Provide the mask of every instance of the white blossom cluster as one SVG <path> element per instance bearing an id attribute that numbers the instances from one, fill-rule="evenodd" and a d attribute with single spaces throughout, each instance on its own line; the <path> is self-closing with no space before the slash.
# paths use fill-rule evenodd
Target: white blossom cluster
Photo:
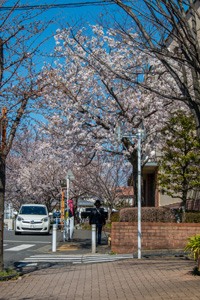
<path id="1" fill-rule="evenodd" d="M 51 118 L 47 117 L 49 122 L 48 131 L 63 137 L 61 142 L 68 146 L 69 151 L 83 154 L 86 150 L 87 154 L 97 151 L 110 151 L 114 153 L 120 150 L 115 139 L 115 131 L 117 123 L 121 124 L 122 135 L 131 136 L 122 140 L 121 153 L 130 158 L 137 146 L 137 140 L 134 136 L 143 119 L 148 139 L 143 146 L 143 152 L 151 151 L 151 145 L 147 142 L 159 142 L 158 133 L 168 118 L 168 111 L 176 110 L 178 104 L 184 111 L 187 107 L 168 97 L 167 100 L 159 95 L 168 95 L 170 90 L 177 100 L 179 96 L 179 90 L 173 80 L 166 74 L 158 76 L 163 70 L 155 57 L 140 49 L 137 42 L 138 36 L 130 33 L 130 40 L 126 37 L 118 39 L 118 32 L 114 30 L 104 31 L 102 26 L 91 26 L 92 34 L 90 35 L 87 29 L 83 28 L 75 33 L 69 28 L 63 31 L 58 30 L 55 39 L 56 43 L 55 52 L 56 59 L 54 68 L 47 66 L 44 70 L 47 80 L 47 85 L 45 97 L 51 111 Z M 148 84 L 149 90 L 142 87 L 145 80 Z M 146 73 L 146 67 L 150 67 L 153 72 Z"/>

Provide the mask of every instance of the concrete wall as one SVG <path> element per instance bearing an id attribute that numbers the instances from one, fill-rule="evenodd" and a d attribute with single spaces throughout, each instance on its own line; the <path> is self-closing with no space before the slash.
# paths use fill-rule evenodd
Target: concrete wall
<path id="1" fill-rule="evenodd" d="M 157 206 L 165 206 L 171 204 L 173 204 L 181 202 L 180 198 L 172 198 L 172 197 L 165 194 L 163 194 L 159 193 L 159 205 Z"/>
<path id="2" fill-rule="evenodd" d="M 177 223 L 157 223 L 143 222 L 141 235 L 142 250 L 179 250 L 184 248 L 188 241 L 187 238 L 195 235 L 196 234 L 200 234 L 200 223 L 195 224 Z M 112 251 L 118 254 L 124 254 L 137 253 L 138 226 L 137 223 L 121 222 L 113 222 L 111 232 L 111 251 Z"/>

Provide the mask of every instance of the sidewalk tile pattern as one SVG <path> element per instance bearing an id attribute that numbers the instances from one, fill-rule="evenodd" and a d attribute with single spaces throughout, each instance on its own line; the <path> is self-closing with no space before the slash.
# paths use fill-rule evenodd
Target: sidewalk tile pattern
<path id="1" fill-rule="evenodd" d="M 200 300 L 200 276 L 192 276 L 191 272 L 195 266 L 195 262 L 181 258 L 155 258 L 153 259 L 144 259 L 140 260 L 134 259 L 112 262 L 81 265 L 56 265 L 46 268 L 44 267 L 25 276 L 20 279 L 3 282 L 0 282 L 0 300 L 63 300 L 65 299 L 74 300 L 167 300 L 171 299 L 176 300 Z"/>

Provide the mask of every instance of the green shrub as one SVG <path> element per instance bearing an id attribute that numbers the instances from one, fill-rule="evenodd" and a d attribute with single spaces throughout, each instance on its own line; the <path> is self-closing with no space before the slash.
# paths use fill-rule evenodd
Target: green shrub
<path id="1" fill-rule="evenodd" d="M 174 211 L 168 208 L 154 207 L 142 207 L 141 212 L 141 221 L 144 222 L 152 222 L 175 223 L 175 215 Z M 137 207 L 133 207 L 131 208 L 125 208 L 120 210 L 119 221 L 122 222 L 137 222 L 138 220 L 138 209 Z"/>
<path id="2" fill-rule="evenodd" d="M 111 224 L 113 222 L 119 222 L 119 212 L 113 212 L 110 217 Z"/>
<path id="3" fill-rule="evenodd" d="M 111 222 L 107 223 L 106 224 L 106 228 L 111 228 Z"/>
<path id="4" fill-rule="evenodd" d="M 185 223 L 200 223 L 200 212 L 194 211 L 196 212 L 192 211 L 189 211 L 191 212 L 186 212 L 185 215 Z"/>
<path id="5" fill-rule="evenodd" d="M 1 272 L 0 273 L 0 281 L 5 281 L 11 279 L 15 279 L 19 278 L 20 274 L 20 273 L 15 270 L 11 269 L 6 269 Z"/>
<path id="6" fill-rule="evenodd" d="M 92 226 L 91 228 L 91 225 L 84 225 L 83 224 L 82 229 L 87 230 L 91 230 Z"/>
<path id="7" fill-rule="evenodd" d="M 200 235 L 196 235 L 190 238 L 188 238 L 189 242 L 188 243 L 185 247 L 185 251 L 189 251 L 191 256 L 192 256 L 195 261 L 197 261 L 197 265 L 199 274 L 200 274 Z"/>

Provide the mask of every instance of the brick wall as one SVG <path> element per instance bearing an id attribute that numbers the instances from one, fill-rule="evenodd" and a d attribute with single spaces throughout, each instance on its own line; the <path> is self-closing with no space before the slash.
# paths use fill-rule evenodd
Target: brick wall
<path id="1" fill-rule="evenodd" d="M 143 222 L 141 226 L 142 230 L 141 234 L 141 238 L 142 250 L 162 250 L 183 249 L 187 243 L 187 238 L 195 235 L 196 234 L 200 234 L 200 223 L 196 224 L 180 223 L 157 223 Z M 137 223 L 121 222 L 113 222 L 111 232 L 111 251 L 112 251 L 118 254 L 122 254 L 137 253 L 138 228 Z"/>

